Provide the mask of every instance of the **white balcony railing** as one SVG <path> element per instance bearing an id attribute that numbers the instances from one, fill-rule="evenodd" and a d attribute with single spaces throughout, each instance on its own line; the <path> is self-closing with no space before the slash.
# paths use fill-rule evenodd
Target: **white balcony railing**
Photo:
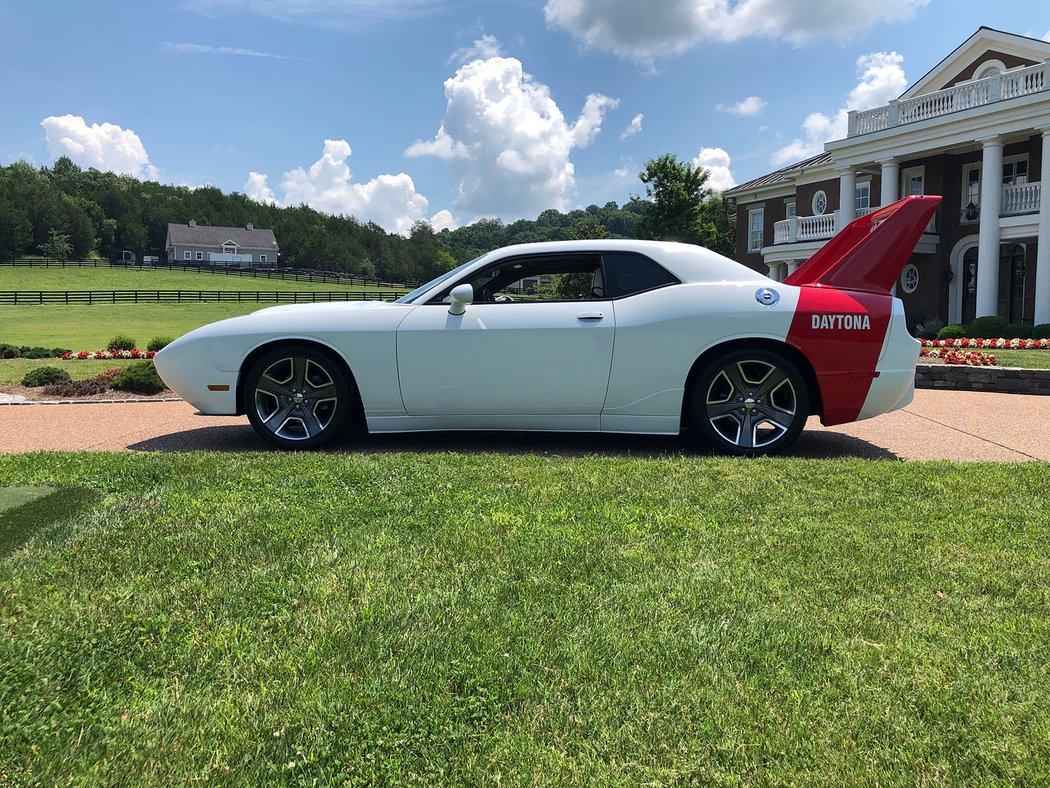
<path id="1" fill-rule="evenodd" d="M 1041 183 L 1031 183 L 1005 186 L 1003 189 L 1001 213 L 1004 216 L 1036 212 L 1040 209 Z"/>
<path id="2" fill-rule="evenodd" d="M 838 211 L 832 213 L 813 216 L 794 217 L 774 223 L 774 244 L 785 243 L 823 239 L 832 237 L 836 233 Z"/>
<path id="3" fill-rule="evenodd" d="M 774 224 L 774 245 L 826 239 L 830 238 L 836 234 L 838 226 L 838 210 L 832 213 L 816 216 L 793 217 L 788 219 L 779 221 Z M 855 214 L 856 219 L 879 210 L 879 206 L 858 209 Z M 936 216 L 930 220 L 925 230 L 926 233 L 936 234 Z"/>
<path id="4" fill-rule="evenodd" d="M 902 101 L 891 101 L 888 105 L 861 112 L 853 111 L 849 112 L 848 136 L 853 137 L 924 120 L 1000 101 L 1043 91 L 1050 90 L 1050 60 L 1033 66 L 993 75 L 985 79 L 968 82 L 925 95 Z"/>

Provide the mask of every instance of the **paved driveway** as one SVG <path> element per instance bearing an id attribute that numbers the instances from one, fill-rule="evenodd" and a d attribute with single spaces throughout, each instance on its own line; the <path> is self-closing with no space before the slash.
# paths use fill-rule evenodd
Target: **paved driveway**
<path id="1" fill-rule="evenodd" d="M 824 429 L 815 418 L 788 454 L 805 457 L 861 457 L 877 459 L 992 461 L 1050 461 L 1050 397 L 982 393 L 920 390 L 908 408 L 869 421 Z M 256 437 L 244 417 L 200 417 L 185 402 L 65 405 L 0 405 L 0 453 L 46 450 L 164 451 L 255 451 L 269 448 Z M 432 433 L 428 434 L 372 436 L 334 448 L 341 451 L 489 451 L 567 455 L 593 453 L 656 456 L 683 452 L 683 444 L 676 439 L 635 436 L 495 433 Z"/>

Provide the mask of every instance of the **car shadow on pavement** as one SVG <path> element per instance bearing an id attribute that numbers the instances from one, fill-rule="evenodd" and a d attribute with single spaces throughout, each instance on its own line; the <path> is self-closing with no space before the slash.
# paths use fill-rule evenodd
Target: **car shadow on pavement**
<path id="1" fill-rule="evenodd" d="M 469 454 L 485 452 L 491 453 L 554 456 L 578 456 L 591 455 L 651 458 L 682 456 L 706 456 L 709 452 L 702 447 L 678 437 L 574 433 L 510 432 L 430 432 L 371 435 L 332 444 L 324 450 L 337 453 L 446 452 Z M 274 450 L 245 425 L 205 427 L 164 435 L 129 445 L 128 449 L 136 451 L 185 452 L 198 451 L 245 452 Z M 858 458 L 888 460 L 899 460 L 895 454 L 870 442 L 845 434 L 822 430 L 806 430 L 783 456 L 819 459 Z"/>

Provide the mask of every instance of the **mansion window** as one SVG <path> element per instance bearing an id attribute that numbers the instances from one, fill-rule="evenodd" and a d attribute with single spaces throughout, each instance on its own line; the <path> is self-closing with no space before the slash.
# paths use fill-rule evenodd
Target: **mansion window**
<path id="1" fill-rule="evenodd" d="M 796 199 L 790 199 L 785 201 L 785 217 L 789 219 L 796 216 Z"/>
<path id="2" fill-rule="evenodd" d="M 749 221 L 748 250 L 753 252 L 761 250 L 763 242 L 764 230 L 764 209 L 757 209 L 749 211 Z"/>
<path id="3" fill-rule="evenodd" d="M 826 212 L 828 203 L 826 194 L 823 190 L 819 190 L 814 194 L 811 207 L 812 207 L 813 215 L 822 215 Z"/>
<path id="4" fill-rule="evenodd" d="M 195 258 L 197 261 L 201 261 L 204 259 L 202 251 L 196 251 L 195 254 Z"/>
<path id="5" fill-rule="evenodd" d="M 963 192 L 962 196 L 963 220 L 968 221 L 974 221 L 978 219 L 980 202 L 980 185 L 981 167 L 979 163 L 965 165 L 963 172 Z"/>
<path id="6" fill-rule="evenodd" d="M 870 181 L 856 183 L 856 188 L 855 209 L 858 211 L 865 210 L 871 207 L 870 200 Z"/>
<path id="7" fill-rule="evenodd" d="M 1028 159 L 1026 157 L 1013 160 L 1008 160 L 1003 163 L 1003 184 L 1007 186 L 1027 184 L 1028 180 Z"/>

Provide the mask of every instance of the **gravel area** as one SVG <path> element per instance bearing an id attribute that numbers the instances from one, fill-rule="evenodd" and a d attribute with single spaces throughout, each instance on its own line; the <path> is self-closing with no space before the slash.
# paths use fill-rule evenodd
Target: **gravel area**
<path id="1" fill-rule="evenodd" d="M 831 428 L 822 427 L 814 417 L 788 454 L 816 458 L 858 457 L 887 460 L 1050 461 L 1050 443 L 1043 425 L 1050 423 L 1050 397 L 963 391 L 918 390 L 914 402 L 906 408 L 875 419 Z M 268 446 L 257 438 L 244 417 L 200 417 L 184 401 L 96 403 L 59 405 L 28 404 L 0 406 L 0 453 L 47 450 L 164 451 L 268 451 Z M 645 456 L 675 455 L 690 450 L 678 439 L 640 436 L 522 433 L 426 433 L 420 434 L 368 436 L 333 447 L 334 451 L 369 452 L 404 451 L 502 452 L 571 456 L 590 453 Z"/>

